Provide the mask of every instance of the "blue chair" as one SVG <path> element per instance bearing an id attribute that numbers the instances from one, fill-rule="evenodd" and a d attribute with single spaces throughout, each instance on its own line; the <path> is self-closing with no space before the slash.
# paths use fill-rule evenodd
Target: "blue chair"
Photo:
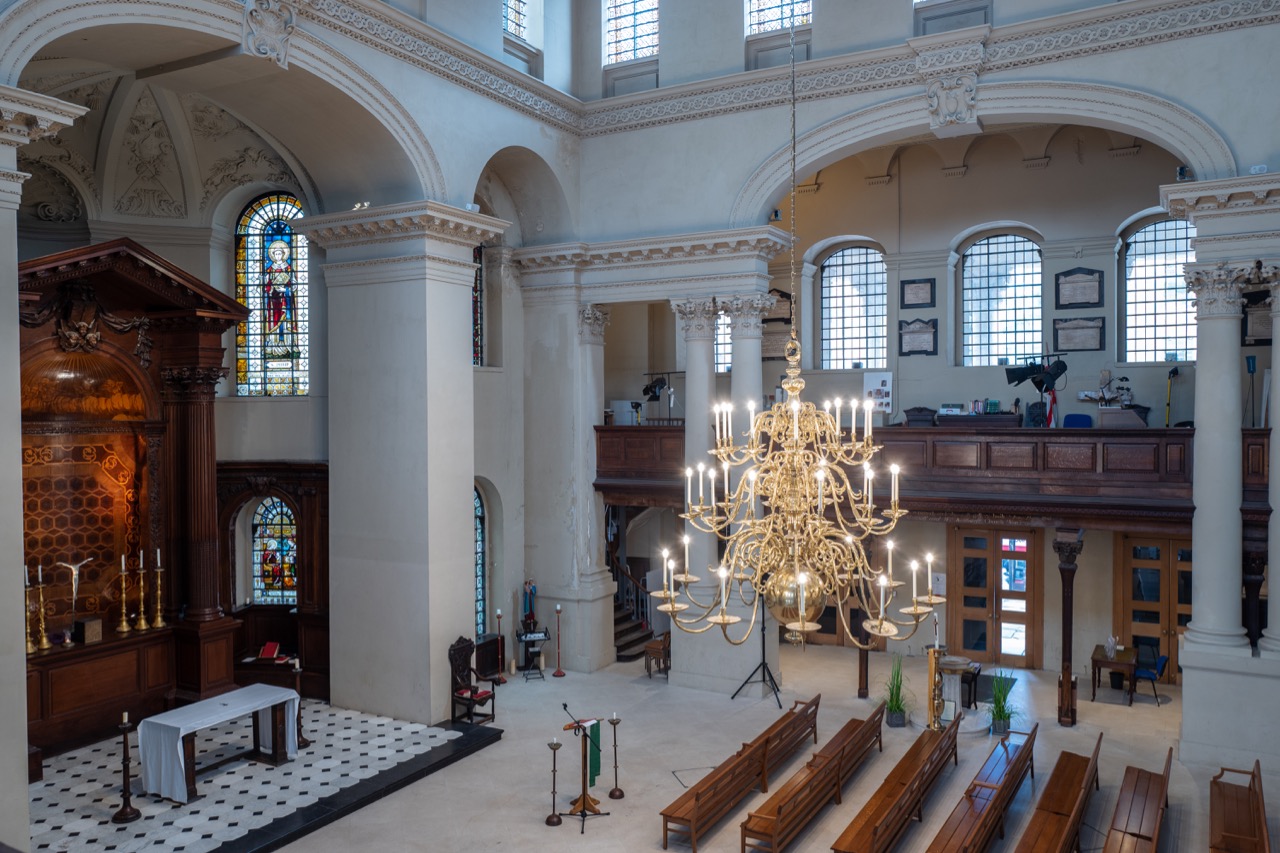
<path id="1" fill-rule="evenodd" d="M 1133 676 L 1135 680 L 1148 680 L 1152 683 L 1153 693 L 1159 707 L 1160 703 L 1158 694 L 1155 687 L 1156 681 L 1163 677 L 1169 658 L 1166 654 L 1158 657 L 1155 670 L 1143 668 L 1136 669 Z"/>
<path id="2" fill-rule="evenodd" d="M 1064 416 L 1063 423 L 1063 428 L 1092 428 L 1092 418 L 1090 415 L 1081 413 L 1069 413 Z"/>

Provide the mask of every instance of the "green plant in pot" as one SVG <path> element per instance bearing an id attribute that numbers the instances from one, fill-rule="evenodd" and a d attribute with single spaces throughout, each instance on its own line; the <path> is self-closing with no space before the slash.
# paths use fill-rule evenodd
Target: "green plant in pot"
<path id="1" fill-rule="evenodd" d="M 1016 679 L 1006 672 L 998 670 L 993 677 L 992 686 L 992 698 L 988 708 L 991 721 L 991 733 L 1002 736 L 1010 730 L 1013 719 L 1017 716 L 1018 712 L 1011 702 L 1010 695 Z"/>
<path id="2" fill-rule="evenodd" d="M 908 699 L 902 667 L 902 655 L 895 654 L 892 658 L 890 673 L 885 683 L 885 694 L 884 699 L 886 706 L 885 720 L 887 725 L 891 727 L 905 727 Z"/>

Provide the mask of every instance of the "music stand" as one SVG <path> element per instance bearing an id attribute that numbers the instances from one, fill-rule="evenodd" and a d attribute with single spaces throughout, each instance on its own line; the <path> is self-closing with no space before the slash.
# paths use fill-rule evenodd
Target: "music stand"
<path id="1" fill-rule="evenodd" d="M 585 834 L 585 823 L 588 817 L 607 816 L 610 812 L 602 812 L 598 807 L 600 801 L 589 794 L 588 773 L 589 760 L 588 751 L 588 742 L 591 738 L 589 727 L 596 720 L 585 720 L 574 718 L 573 722 L 563 725 L 563 731 L 573 731 L 581 740 L 581 795 L 572 802 L 569 812 L 559 813 L 564 816 L 577 816 L 581 818 L 580 834 Z M 567 703 L 562 703 L 567 713 Z"/>
<path id="2" fill-rule="evenodd" d="M 766 688 L 771 690 L 780 710 L 782 707 L 779 695 L 780 689 L 767 661 L 765 617 L 760 618 L 761 654 L 761 661 L 731 696 L 731 700 L 736 698 L 739 693 L 749 684 L 754 682 L 758 673 L 760 676 L 760 681 Z"/>

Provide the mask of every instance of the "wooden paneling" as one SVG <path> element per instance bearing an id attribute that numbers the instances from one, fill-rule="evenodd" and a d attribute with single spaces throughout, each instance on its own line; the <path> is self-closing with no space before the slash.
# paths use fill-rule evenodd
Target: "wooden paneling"
<path id="1" fill-rule="evenodd" d="M 1023 442 L 993 441 L 987 445 L 988 460 L 987 464 L 989 468 L 998 469 L 1016 469 L 1033 470 L 1037 467 L 1038 455 L 1038 447 L 1035 443 Z"/>
<path id="2" fill-rule="evenodd" d="M 41 718 L 41 698 L 42 700 L 40 677 L 38 673 L 29 669 L 27 673 L 26 683 L 27 695 L 27 709 L 28 721 Z"/>
<path id="3" fill-rule="evenodd" d="M 1149 444 L 1129 444 L 1121 445 L 1109 444 L 1103 446 L 1103 472 L 1116 472 L 1158 474 L 1160 469 L 1159 448 L 1156 443 Z"/>
<path id="4" fill-rule="evenodd" d="M 980 457 L 980 443 L 976 441 L 946 441 L 934 443 L 933 466 L 939 468 L 978 468 Z"/>
<path id="5" fill-rule="evenodd" d="M 172 647 L 166 644 L 149 646 L 143 650 L 143 666 L 142 683 L 144 691 L 160 689 L 166 689 L 173 681 L 173 658 Z"/>
<path id="6" fill-rule="evenodd" d="M 1093 472 L 1096 467 L 1096 458 L 1097 446 L 1093 444 L 1073 444 L 1048 444 L 1045 449 L 1045 471 L 1054 471 Z"/>
<path id="7" fill-rule="evenodd" d="M 52 671 L 49 676 L 48 702 L 50 714 L 54 716 L 66 714 L 81 707 L 140 693 L 139 657 L 135 649 L 128 649 L 114 655 L 82 663 L 65 666 Z"/>

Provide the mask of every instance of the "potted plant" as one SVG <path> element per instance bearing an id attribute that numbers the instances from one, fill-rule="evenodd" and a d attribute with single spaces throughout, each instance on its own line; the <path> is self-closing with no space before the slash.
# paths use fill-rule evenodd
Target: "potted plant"
<path id="1" fill-rule="evenodd" d="M 998 670 L 993 677 L 992 686 L 992 698 L 988 708 L 991 720 L 991 734 L 1002 736 L 1007 733 L 1010 729 L 1013 718 L 1018 714 L 1017 710 L 1010 701 L 1010 696 L 1013 685 L 1016 680 L 1006 672 Z"/>
<path id="2" fill-rule="evenodd" d="M 886 724 L 891 727 L 902 727 L 906 726 L 907 699 L 904 677 L 902 671 L 902 659 L 900 654 L 893 654 L 890 673 L 885 683 Z"/>

